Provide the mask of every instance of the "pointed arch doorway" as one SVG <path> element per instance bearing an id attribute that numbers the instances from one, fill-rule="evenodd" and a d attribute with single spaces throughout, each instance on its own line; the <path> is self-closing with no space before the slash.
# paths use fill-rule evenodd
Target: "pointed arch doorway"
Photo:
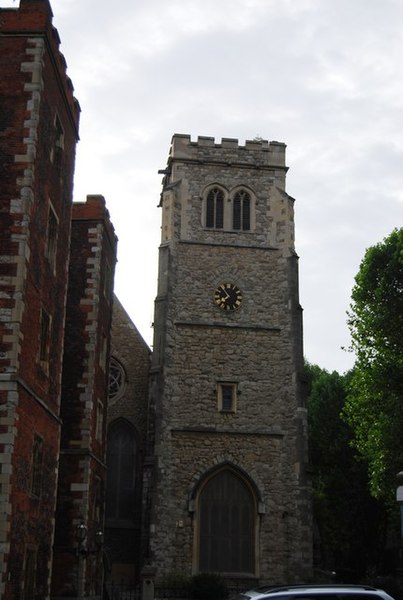
<path id="1" fill-rule="evenodd" d="M 257 503 L 256 494 L 247 478 L 233 468 L 226 466 L 218 469 L 206 476 L 198 487 L 196 499 L 195 542 L 195 572 L 213 572 L 225 574 L 256 575 Z"/>

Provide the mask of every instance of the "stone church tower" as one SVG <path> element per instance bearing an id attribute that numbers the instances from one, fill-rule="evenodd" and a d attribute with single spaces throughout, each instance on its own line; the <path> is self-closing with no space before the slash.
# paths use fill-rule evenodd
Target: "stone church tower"
<path id="1" fill-rule="evenodd" d="M 307 451 L 306 410 L 301 380 L 303 367 L 302 316 L 298 296 L 298 258 L 294 249 L 293 199 L 285 193 L 285 145 L 277 142 L 247 141 L 244 147 L 232 138 L 216 143 L 213 138 L 201 137 L 193 143 L 188 135 L 174 135 L 163 184 L 162 206 L 162 239 L 160 248 L 158 290 L 155 307 L 155 330 L 150 399 L 150 444 L 143 489 L 150 508 L 146 516 L 146 549 L 149 568 L 155 571 L 156 581 L 168 575 L 216 572 L 244 583 L 300 581 L 309 577 L 311 566 L 311 519 L 310 488 L 306 473 Z"/>

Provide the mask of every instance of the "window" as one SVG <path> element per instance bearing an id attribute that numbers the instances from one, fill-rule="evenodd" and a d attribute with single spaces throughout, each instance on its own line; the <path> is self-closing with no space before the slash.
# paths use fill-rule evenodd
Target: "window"
<path id="1" fill-rule="evenodd" d="M 39 435 L 35 434 L 33 442 L 32 461 L 31 491 L 32 494 L 37 497 L 40 497 L 41 493 L 42 480 L 43 462 L 43 439 Z"/>
<path id="2" fill-rule="evenodd" d="M 108 346 L 108 341 L 107 337 L 103 332 L 101 339 L 101 343 L 99 357 L 99 364 L 102 370 L 105 371 L 106 367 L 106 362 Z"/>
<path id="3" fill-rule="evenodd" d="M 104 275 L 104 284 L 103 289 L 104 295 L 107 301 L 110 302 L 111 298 L 111 294 L 113 285 L 112 286 L 113 282 L 112 270 L 108 261 L 106 261 Z"/>
<path id="4" fill-rule="evenodd" d="M 42 366 L 47 368 L 47 365 L 49 357 L 49 349 L 50 327 L 50 317 L 46 310 L 42 308 L 40 318 L 40 330 L 39 353 L 39 360 Z"/>
<path id="5" fill-rule="evenodd" d="M 112 404 L 121 397 L 124 393 L 126 385 L 126 375 L 124 369 L 122 365 L 115 357 L 111 357 L 110 361 L 109 370 L 109 375 L 108 396 L 109 402 Z"/>
<path id="6" fill-rule="evenodd" d="M 255 206 L 256 202 L 253 193 L 237 185 L 229 195 L 225 188 L 217 185 L 209 188 L 204 198 L 204 224 L 206 228 L 235 232 L 245 232 L 253 230 L 255 226 Z"/>
<path id="7" fill-rule="evenodd" d="M 24 592 L 23 596 L 24 600 L 33 600 L 37 597 L 36 592 L 36 575 L 37 555 L 36 550 L 32 549 L 27 549 L 25 556 L 24 581 Z"/>
<path id="8" fill-rule="evenodd" d="M 224 225 L 224 195 L 222 190 L 216 187 L 209 191 L 207 196 L 206 203 L 206 227 L 211 228 L 222 229 Z"/>
<path id="9" fill-rule="evenodd" d="M 51 152 L 51 159 L 57 170 L 60 172 L 62 166 L 62 162 L 64 146 L 64 132 L 59 118 L 56 114 L 54 125 L 55 136 L 55 140 L 54 145 Z"/>
<path id="10" fill-rule="evenodd" d="M 97 401 L 96 422 L 96 440 L 100 442 L 102 439 L 103 428 L 104 418 L 104 407 L 103 403 L 99 400 Z"/>
<path id="11" fill-rule="evenodd" d="M 233 199 L 233 230 L 243 230 L 245 231 L 250 230 L 251 226 L 250 219 L 251 206 L 251 202 L 250 195 L 244 190 L 239 190 L 235 195 Z"/>
<path id="12" fill-rule="evenodd" d="M 218 410 L 222 412 L 236 412 L 237 388 L 237 383 L 230 383 L 224 382 L 217 384 L 217 396 Z"/>
<path id="13" fill-rule="evenodd" d="M 46 255 L 52 268 L 54 268 L 55 264 L 57 245 L 57 237 L 58 221 L 55 212 L 50 204 L 48 213 L 47 236 L 47 240 Z"/>
<path id="14" fill-rule="evenodd" d="M 220 471 L 208 480 L 201 490 L 198 503 L 199 517 L 199 572 L 239 573 L 248 574 L 254 573 L 255 568 L 254 537 L 255 515 L 255 503 L 253 494 L 246 482 L 231 469 L 227 468 Z"/>
<path id="15" fill-rule="evenodd" d="M 106 513 L 107 519 L 133 521 L 134 507 L 134 493 L 136 469 L 136 454 L 137 448 L 134 428 L 126 421 L 122 420 L 118 420 L 110 425 L 108 433 L 107 446 L 107 481 L 106 504 Z"/>

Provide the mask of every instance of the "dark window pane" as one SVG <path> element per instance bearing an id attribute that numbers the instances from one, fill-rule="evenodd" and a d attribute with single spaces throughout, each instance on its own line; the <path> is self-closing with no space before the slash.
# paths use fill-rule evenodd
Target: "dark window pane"
<path id="1" fill-rule="evenodd" d="M 38 497 L 41 495 L 42 478 L 43 462 L 43 441 L 41 437 L 35 434 L 33 444 L 32 467 L 32 471 L 31 490 L 32 494 Z"/>
<path id="2" fill-rule="evenodd" d="M 233 201 L 233 230 L 250 230 L 250 214 L 251 204 L 249 195 L 246 191 L 242 190 L 235 194 Z"/>
<path id="3" fill-rule="evenodd" d="M 123 421 L 119 421 L 111 426 L 108 433 L 107 452 L 107 481 L 106 504 L 106 512 L 107 518 L 114 519 L 133 520 L 133 514 L 136 453 L 136 443 L 133 428 L 127 423 Z"/>
<path id="4" fill-rule="evenodd" d="M 238 231 L 241 227 L 241 201 L 239 195 L 240 194 L 237 194 L 234 199 L 233 206 L 233 229 Z"/>
<path id="5" fill-rule="evenodd" d="M 222 410 L 227 410 L 228 411 L 232 409 L 233 407 L 233 397 L 234 387 L 230 385 L 223 385 L 221 386 L 222 396 Z"/>
<path id="6" fill-rule="evenodd" d="M 250 230 L 250 198 L 248 194 L 245 194 L 245 197 L 243 198 L 242 211 L 242 226 L 243 230 Z"/>
<path id="7" fill-rule="evenodd" d="M 216 199 L 216 228 L 220 229 L 223 228 L 223 196 L 221 192 L 220 193 Z"/>
<path id="8" fill-rule="evenodd" d="M 214 212 L 215 214 L 214 205 L 214 195 L 212 190 L 208 195 L 207 199 L 206 208 L 206 227 L 214 227 Z"/>
<path id="9" fill-rule="evenodd" d="M 216 228 L 223 229 L 224 211 L 224 196 L 222 191 L 218 188 L 214 188 L 208 193 L 206 201 L 206 227 Z"/>

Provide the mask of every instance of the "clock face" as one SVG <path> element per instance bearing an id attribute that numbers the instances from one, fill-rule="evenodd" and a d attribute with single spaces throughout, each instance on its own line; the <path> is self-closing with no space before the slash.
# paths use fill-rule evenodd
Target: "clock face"
<path id="1" fill-rule="evenodd" d="M 241 291 L 237 285 L 232 283 L 221 283 L 216 289 L 214 293 L 214 301 L 217 306 L 224 310 L 236 310 L 241 305 L 242 299 L 242 295 Z"/>

